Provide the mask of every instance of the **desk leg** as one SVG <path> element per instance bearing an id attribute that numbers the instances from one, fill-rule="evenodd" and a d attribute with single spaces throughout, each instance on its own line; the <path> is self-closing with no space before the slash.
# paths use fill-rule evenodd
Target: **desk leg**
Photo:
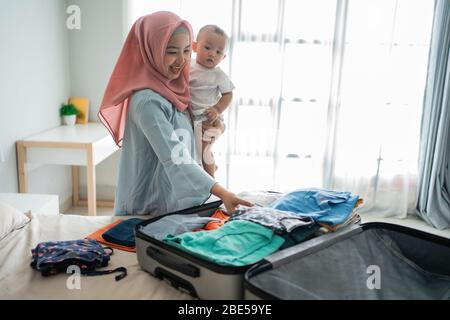
<path id="1" fill-rule="evenodd" d="M 28 187 L 26 169 L 26 148 L 22 142 L 18 141 L 16 144 L 17 160 L 18 179 L 19 189 L 19 193 L 24 193 L 28 192 Z"/>
<path id="2" fill-rule="evenodd" d="M 88 213 L 91 217 L 96 215 L 96 185 L 95 172 L 95 168 L 93 160 L 93 152 L 92 145 L 88 145 L 87 148 L 87 187 L 88 195 L 87 193 L 88 199 Z"/>
<path id="3" fill-rule="evenodd" d="M 72 201 L 73 199 L 72 204 L 74 206 L 78 206 L 79 204 L 79 167 L 77 166 L 72 166 L 72 196 L 73 194 Z"/>

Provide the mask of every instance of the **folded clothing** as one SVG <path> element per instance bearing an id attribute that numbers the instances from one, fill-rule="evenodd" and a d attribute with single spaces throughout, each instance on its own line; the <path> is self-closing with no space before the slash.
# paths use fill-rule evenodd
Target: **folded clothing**
<path id="1" fill-rule="evenodd" d="M 354 208 L 359 198 L 357 195 L 353 195 L 349 192 L 340 192 L 331 190 L 314 188 L 310 188 L 308 189 L 301 189 L 288 193 L 271 204 L 269 207 L 280 210 L 293 212 L 303 216 L 308 216 L 313 218 L 316 222 L 333 226 L 339 225 L 343 223 L 348 219 Z"/>
<path id="2" fill-rule="evenodd" d="M 329 231 L 334 232 L 343 227 L 352 224 L 356 224 L 360 222 L 361 220 L 361 218 L 359 214 L 354 210 L 352 212 L 345 222 L 342 223 L 337 225 L 331 225 L 324 223 L 319 223 L 319 225 Z"/>
<path id="3" fill-rule="evenodd" d="M 127 247 L 135 247 L 135 238 L 134 229 L 136 225 L 144 220 L 137 218 L 132 218 L 127 220 L 122 221 L 104 233 L 103 233 L 102 237 L 107 241 L 116 244 Z"/>
<path id="4" fill-rule="evenodd" d="M 240 198 L 244 199 L 256 205 L 265 207 L 282 197 L 284 194 L 279 192 L 273 191 L 262 191 L 257 190 L 253 191 L 244 191 L 237 194 Z"/>
<path id="5" fill-rule="evenodd" d="M 278 250 L 285 240 L 276 234 L 270 229 L 249 221 L 239 220 L 228 222 L 218 229 L 209 231 L 189 232 L 176 236 L 168 234 L 163 241 L 180 249 L 191 253 L 197 255 L 202 258 L 222 265 L 241 266 L 253 264 Z"/>
<path id="6" fill-rule="evenodd" d="M 315 221 L 311 217 L 303 216 L 287 211 L 283 211 L 271 208 L 261 207 L 256 206 L 252 207 L 239 206 L 232 214 L 229 221 L 240 220 L 245 220 L 250 221 L 271 229 L 276 233 L 279 234 L 289 233 L 295 229 L 315 224 Z"/>
<path id="7" fill-rule="evenodd" d="M 219 228 L 224 225 L 224 224 L 227 220 L 228 222 L 229 216 L 220 209 L 217 209 L 211 216 L 211 218 L 220 219 L 218 220 L 214 220 L 207 223 L 202 229 L 198 229 L 198 231 L 205 230 L 214 230 Z"/>
<path id="8" fill-rule="evenodd" d="M 296 229 L 291 232 L 287 233 L 285 233 L 281 235 L 285 241 L 281 247 L 280 246 L 280 250 L 283 250 L 290 247 L 302 242 L 310 239 L 316 236 L 317 231 L 321 228 L 318 224 L 314 223 L 314 224 L 309 225 L 299 228 Z"/>
<path id="9" fill-rule="evenodd" d="M 132 252 L 136 252 L 136 248 L 134 246 L 132 247 L 123 246 L 121 245 L 106 241 L 102 236 L 104 233 L 123 221 L 122 219 L 118 219 L 112 223 L 105 226 L 86 236 L 86 238 L 93 239 L 103 244 L 113 248 L 125 251 Z"/>
<path id="10" fill-rule="evenodd" d="M 159 240 L 163 240 L 168 234 L 177 235 L 203 228 L 207 223 L 214 221 L 218 222 L 222 221 L 218 218 L 208 217 L 203 217 L 196 214 L 189 214 L 185 215 L 177 214 L 171 214 L 163 217 L 153 222 L 148 224 L 144 227 L 140 231 L 149 236 Z"/>

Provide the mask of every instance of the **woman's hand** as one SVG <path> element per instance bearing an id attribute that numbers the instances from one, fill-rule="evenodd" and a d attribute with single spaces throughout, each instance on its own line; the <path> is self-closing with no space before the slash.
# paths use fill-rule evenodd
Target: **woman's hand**
<path id="1" fill-rule="evenodd" d="M 227 213 L 230 214 L 234 211 L 235 211 L 237 206 L 242 205 L 250 207 L 254 205 L 250 202 L 245 200 L 238 197 L 233 193 L 229 192 L 230 193 L 221 198 L 223 202 Z"/>
<path id="2" fill-rule="evenodd" d="M 250 202 L 240 198 L 233 193 L 224 188 L 218 183 L 215 183 L 211 190 L 211 193 L 215 195 L 221 199 L 222 200 L 225 207 L 227 213 L 230 214 L 234 211 L 238 205 L 242 205 L 250 207 L 254 205 Z"/>

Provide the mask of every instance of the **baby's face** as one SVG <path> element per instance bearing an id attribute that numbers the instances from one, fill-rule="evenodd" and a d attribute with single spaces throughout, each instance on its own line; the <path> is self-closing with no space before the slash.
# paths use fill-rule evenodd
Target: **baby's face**
<path id="1" fill-rule="evenodd" d="M 206 30 L 208 31 L 204 31 L 194 47 L 197 54 L 196 59 L 197 63 L 207 68 L 213 68 L 217 66 L 225 57 L 225 52 L 227 44 L 227 38 L 210 30 Z"/>

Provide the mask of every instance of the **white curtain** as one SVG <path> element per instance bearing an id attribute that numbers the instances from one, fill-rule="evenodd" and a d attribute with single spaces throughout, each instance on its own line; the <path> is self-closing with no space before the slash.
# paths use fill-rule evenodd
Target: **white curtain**
<path id="1" fill-rule="evenodd" d="M 426 0 L 141 0 L 129 0 L 128 7 L 129 26 L 138 16 L 159 10 L 171 10 L 191 22 L 195 33 L 205 24 L 218 24 L 231 36 L 230 51 L 221 66 L 231 77 L 236 87 L 233 104 L 225 114 L 227 129 L 225 135 L 220 138 L 214 150 L 219 168 L 216 178 L 235 192 L 257 189 L 287 191 L 302 187 L 324 187 L 358 193 L 365 201 L 364 210 L 383 216 L 394 215 L 403 217 L 415 208 L 419 129 L 433 13 L 433 1 Z"/>
<path id="2" fill-rule="evenodd" d="M 334 153 L 328 155 L 333 161 L 333 174 L 327 182 L 333 188 L 351 190 L 358 193 L 367 201 L 363 210 L 382 216 L 396 215 L 401 218 L 415 211 L 418 161 L 418 154 L 421 114 L 425 84 L 434 2 L 424 0 L 377 0 L 354 0 L 348 2 L 343 51 L 343 56 L 339 98 L 335 106 L 336 110 L 335 129 L 333 142 Z"/>

